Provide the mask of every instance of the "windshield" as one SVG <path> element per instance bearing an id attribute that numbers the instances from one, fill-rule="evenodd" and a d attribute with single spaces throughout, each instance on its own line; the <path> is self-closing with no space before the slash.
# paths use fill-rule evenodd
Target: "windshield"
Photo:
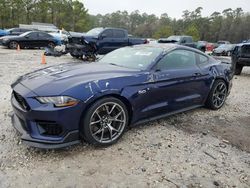
<path id="1" fill-rule="evenodd" d="M 97 36 L 105 29 L 101 28 L 95 28 L 91 30 L 86 33 L 86 35 L 93 36 Z"/>
<path id="2" fill-rule="evenodd" d="M 146 70 L 151 63 L 161 54 L 163 50 L 161 48 L 153 47 L 124 47 L 126 48 L 121 48 L 110 53 L 105 56 L 101 59 L 99 61 L 100 63 L 104 63 L 122 67 L 141 70 Z"/>
<path id="3" fill-rule="evenodd" d="M 176 41 L 176 42 L 180 41 L 181 37 L 179 36 L 171 36 L 167 38 L 167 41 Z"/>

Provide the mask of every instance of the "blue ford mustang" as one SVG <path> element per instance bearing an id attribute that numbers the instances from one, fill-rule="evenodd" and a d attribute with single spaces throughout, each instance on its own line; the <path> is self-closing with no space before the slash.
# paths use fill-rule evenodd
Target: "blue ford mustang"
<path id="1" fill-rule="evenodd" d="M 43 148 L 56 148 L 63 147 L 78 143 L 82 139 L 91 144 L 105 146 L 115 143 L 122 135 L 128 126 L 159 118 L 203 106 L 215 110 L 222 107 L 231 88 L 232 73 L 228 65 L 222 63 L 197 50 L 188 47 L 171 44 L 143 45 L 122 48 L 111 52 L 95 63 L 89 64 L 66 64 L 50 67 L 30 73 L 21 77 L 12 85 L 13 91 L 11 100 L 14 111 L 12 119 L 14 126 L 22 135 L 22 140 L 31 146 Z"/>

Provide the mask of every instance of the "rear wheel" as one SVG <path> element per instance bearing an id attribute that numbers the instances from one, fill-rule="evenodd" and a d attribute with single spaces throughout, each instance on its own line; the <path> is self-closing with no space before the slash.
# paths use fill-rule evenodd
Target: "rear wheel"
<path id="1" fill-rule="evenodd" d="M 82 121 L 81 126 L 81 132 L 85 141 L 91 144 L 102 146 L 107 146 L 113 144 L 118 141 L 118 140 L 123 134 L 128 124 L 128 112 L 126 107 L 123 102 L 116 98 L 110 97 L 104 98 L 99 100 L 92 105 L 88 110 Z"/>
<path id="2" fill-rule="evenodd" d="M 240 75 L 242 71 L 243 67 L 244 66 L 236 64 L 235 73 L 235 75 Z"/>
<path id="3" fill-rule="evenodd" d="M 18 42 L 15 41 L 11 41 L 8 46 L 10 49 L 17 49 L 18 45 L 19 45 Z"/>
<path id="4" fill-rule="evenodd" d="M 225 82 L 226 81 L 220 80 L 216 80 L 214 83 L 212 88 L 210 92 L 206 102 L 206 106 L 211 109 L 216 110 L 220 109 L 224 104 L 227 96 L 228 90 L 227 91 L 227 86 Z"/>

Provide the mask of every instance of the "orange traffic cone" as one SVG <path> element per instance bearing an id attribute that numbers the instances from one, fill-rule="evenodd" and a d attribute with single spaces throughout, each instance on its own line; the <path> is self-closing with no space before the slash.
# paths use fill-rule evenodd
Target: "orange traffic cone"
<path id="1" fill-rule="evenodd" d="M 20 45 L 18 43 L 17 47 L 17 51 L 20 51 Z"/>
<path id="2" fill-rule="evenodd" d="M 41 64 L 46 64 L 46 58 L 43 52 L 42 57 Z"/>

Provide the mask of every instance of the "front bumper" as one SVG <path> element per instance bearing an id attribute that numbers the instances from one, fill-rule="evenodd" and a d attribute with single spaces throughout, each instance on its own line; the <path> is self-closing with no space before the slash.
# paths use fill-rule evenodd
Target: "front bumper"
<path id="1" fill-rule="evenodd" d="M 35 94 L 31 91 L 20 84 L 19 84 L 14 87 L 14 92 L 20 94 L 26 102 L 29 108 L 25 109 L 24 107 L 13 93 L 11 98 L 11 102 L 14 112 L 12 116 L 12 123 L 16 130 L 21 133 L 21 140 L 28 145 L 35 147 L 47 149 L 53 149 L 65 147 L 75 144 L 80 143 L 79 127 L 82 111 L 82 104 L 80 103 L 74 107 L 62 108 L 55 108 L 53 105 L 41 104 L 34 98 Z"/>
<path id="2" fill-rule="evenodd" d="M 23 122 L 17 115 L 13 113 L 11 117 L 12 123 L 15 129 L 22 135 L 21 138 L 24 141 L 22 142 L 30 146 L 45 149 L 54 149 L 66 147 L 76 144 L 80 143 L 80 140 L 76 139 L 80 136 L 79 135 L 78 131 L 73 131 L 69 133 L 60 141 L 49 141 L 32 138 L 26 131 L 24 128 Z"/>

